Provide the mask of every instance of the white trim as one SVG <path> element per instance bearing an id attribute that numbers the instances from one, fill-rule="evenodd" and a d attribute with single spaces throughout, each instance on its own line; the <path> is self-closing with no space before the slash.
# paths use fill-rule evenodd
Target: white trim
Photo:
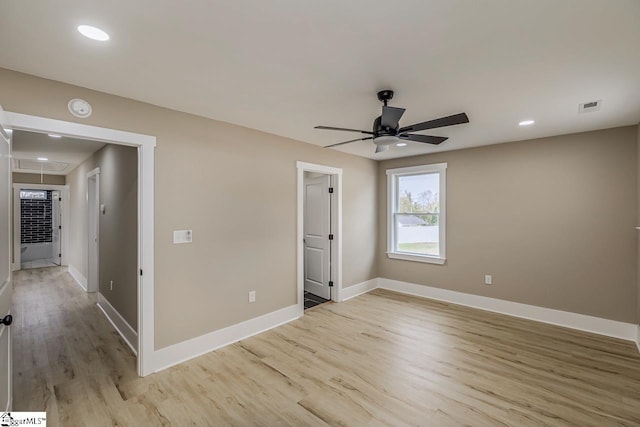
<path id="1" fill-rule="evenodd" d="M 24 130 L 43 133 L 54 133 L 58 135 L 79 138 L 84 138 L 109 143 L 115 143 L 121 145 L 135 146 L 156 145 L 156 137 L 148 135 L 117 130 L 82 124 L 75 122 L 70 122 L 6 111 L 7 119 L 13 130 Z"/>
<path id="2" fill-rule="evenodd" d="M 138 344 L 137 371 L 139 376 L 146 376 L 155 370 L 154 325 L 154 172 L 156 137 L 140 134 L 41 117 L 11 112 L 6 112 L 6 117 L 9 125 L 15 129 L 47 133 L 51 133 L 83 139 L 95 140 L 104 142 L 138 147 L 138 268 L 145 273 L 138 276 Z"/>
<path id="3" fill-rule="evenodd" d="M 387 175 L 409 175 L 441 171 L 447 169 L 447 162 L 442 163 L 428 164 L 409 167 L 396 168 L 392 169 L 387 169 L 386 172 Z"/>
<path id="4" fill-rule="evenodd" d="M 640 325 L 637 326 L 636 337 L 636 345 L 638 349 L 639 353 L 640 351 Z"/>
<path id="5" fill-rule="evenodd" d="M 70 275 L 78 285 L 82 288 L 84 292 L 87 292 L 87 280 L 84 276 L 76 267 L 72 265 L 68 265 L 68 272 Z"/>
<path id="6" fill-rule="evenodd" d="M 87 260 L 86 264 L 87 268 L 87 292 L 99 292 L 100 270 L 99 264 L 100 256 L 99 240 L 100 238 L 100 205 L 101 201 L 100 186 L 100 168 L 97 167 L 86 174 L 86 181 L 87 189 L 86 198 L 88 206 L 87 211 L 87 238 L 86 245 Z M 93 207 L 89 205 L 89 195 L 93 188 L 94 193 Z M 92 244 L 91 239 L 94 234 L 98 240 Z M 91 224 L 94 220 L 94 230 L 90 230 Z M 92 273 L 92 264 L 95 266 L 96 272 Z M 92 222 L 91 216 L 95 213 L 95 217 Z M 92 283 L 92 277 L 95 277 L 95 283 Z M 94 184 L 91 180 L 95 180 Z"/>
<path id="7" fill-rule="evenodd" d="M 366 293 L 377 288 L 378 286 L 378 279 L 376 278 L 346 287 L 342 289 L 342 295 L 341 303 L 350 299 Z"/>
<path id="8" fill-rule="evenodd" d="M 67 257 L 69 248 L 69 241 L 70 219 L 69 208 L 70 194 L 68 185 L 39 184 L 17 183 L 13 183 L 13 199 L 14 203 L 13 210 L 13 256 L 12 271 L 21 270 L 21 222 L 15 218 L 21 218 L 21 206 L 18 192 L 22 189 L 47 190 L 60 191 L 63 200 L 62 219 L 62 233 L 60 237 L 62 240 L 61 248 L 62 256 L 60 262 L 62 266 L 67 265 L 68 261 Z"/>
<path id="9" fill-rule="evenodd" d="M 297 297 L 297 305 L 303 312 L 304 308 L 304 246 L 303 242 L 304 238 L 304 172 L 313 172 L 331 175 L 334 188 L 334 201 L 332 214 L 335 220 L 336 226 L 334 233 L 334 238 L 335 250 L 331 254 L 335 254 L 332 260 L 332 274 L 334 285 L 332 291 L 331 299 L 336 302 L 341 301 L 342 287 L 342 213 L 342 179 L 343 169 L 329 166 L 296 161 L 297 173 Z"/>
<path id="10" fill-rule="evenodd" d="M 99 291 L 98 294 L 98 301 L 96 304 L 119 334 L 131 349 L 137 356 L 137 333 L 115 308 L 108 301 Z"/>
<path id="11" fill-rule="evenodd" d="M 446 261 L 446 259 L 432 256 L 424 255 L 418 255 L 409 253 L 395 252 L 387 252 L 387 257 L 394 259 L 399 259 L 403 260 L 427 263 L 438 264 L 443 265 Z"/>
<path id="12" fill-rule="evenodd" d="M 617 338 L 630 341 L 635 341 L 637 335 L 636 331 L 637 325 L 633 324 L 564 311 L 530 305 L 443 289 L 404 282 L 383 278 L 378 278 L 378 287 L 402 293 L 461 305 L 512 316 L 560 326 Z"/>
<path id="13" fill-rule="evenodd" d="M 387 178 L 387 249 L 386 253 L 388 258 L 443 265 L 446 261 L 446 175 L 447 163 L 438 163 L 416 166 L 391 169 L 386 170 Z M 397 177 L 411 175 L 426 174 L 429 173 L 439 173 L 439 191 L 440 211 L 438 216 L 440 256 L 423 255 L 415 253 L 398 252 L 395 248 L 396 231 L 395 213 L 397 206 L 397 198 L 396 198 L 398 183 Z"/>
<path id="14" fill-rule="evenodd" d="M 156 351 L 156 364 L 155 373 L 223 347 L 266 331 L 302 317 L 303 313 L 298 304 L 284 308 L 216 331 L 166 347 Z"/>

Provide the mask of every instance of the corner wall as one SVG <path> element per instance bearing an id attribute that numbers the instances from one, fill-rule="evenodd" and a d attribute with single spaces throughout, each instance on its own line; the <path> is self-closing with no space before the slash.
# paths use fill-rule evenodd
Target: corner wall
<path id="1" fill-rule="evenodd" d="M 384 278 L 625 322 L 636 323 L 638 318 L 637 300 L 637 237 L 636 232 L 638 189 L 638 130 L 636 126 L 625 127 L 461 150 L 380 162 L 378 172 L 378 208 L 380 215 L 378 234 L 380 239 L 379 274 Z M 386 169 L 447 161 L 447 262 L 443 266 L 391 259 L 386 256 Z M 484 274 L 493 274 L 493 285 L 484 285 Z"/>

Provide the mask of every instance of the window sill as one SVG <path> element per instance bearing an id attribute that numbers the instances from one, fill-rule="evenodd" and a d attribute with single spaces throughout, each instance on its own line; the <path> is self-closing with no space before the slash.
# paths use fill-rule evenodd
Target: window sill
<path id="1" fill-rule="evenodd" d="M 387 252 L 387 257 L 394 259 L 398 259 L 410 261 L 428 263 L 442 265 L 446 262 L 446 258 L 434 257 L 436 256 L 419 255 L 406 253 L 392 252 Z"/>

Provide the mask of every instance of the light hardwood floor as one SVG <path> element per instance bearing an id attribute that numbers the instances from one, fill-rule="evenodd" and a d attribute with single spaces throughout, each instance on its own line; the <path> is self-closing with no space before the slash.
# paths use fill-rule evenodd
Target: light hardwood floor
<path id="1" fill-rule="evenodd" d="M 15 275 L 14 314 L 14 410 L 46 410 L 50 426 L 234 425 L 238 426 L 407 425 L 434 426 L 463 425 L 485 426 L 570 425 L 587 426 L 640 425 L 640 356 L 633 343 L 443 303 L 378 290 L 340 304 L 328 303 L 306 311 L 301 319 L 145 378 L 136 377 L 134 356 L 95 306 L 95 298 L 84 293 L 61 267 L 23 271 Z"/>

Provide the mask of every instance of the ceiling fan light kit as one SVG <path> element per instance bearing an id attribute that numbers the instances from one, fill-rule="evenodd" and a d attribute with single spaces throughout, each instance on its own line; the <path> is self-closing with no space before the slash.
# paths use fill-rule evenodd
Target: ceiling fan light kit
<path id="1" fill-rule="evenodd" d="M 461 113 L 424 122 L 404 127 L 400 127 L 399 122 L 405 111 L 405 108 L 389 107 L 388 102 L 393 98 L 394 92 L 391 90 L 384 90 L 377 93 L 378 99 L 383 103 L 382 114 L 374 120 L 372 131 L 324 126 L 316 126 L 315 129 L 344 131 L 361 133 L 369 136 L 364 137 L 329 145 L 324 148 L 334 147 L 358 141 L 372 140 L 376 146 L 376 153 L 385 151 L 392 145 L 402 141 L 409 141 L 437 145 L 447 140 L 447 137 L 434 136 L 409 133 L 466 123 L 470 123 L 466 113 Z"/>

